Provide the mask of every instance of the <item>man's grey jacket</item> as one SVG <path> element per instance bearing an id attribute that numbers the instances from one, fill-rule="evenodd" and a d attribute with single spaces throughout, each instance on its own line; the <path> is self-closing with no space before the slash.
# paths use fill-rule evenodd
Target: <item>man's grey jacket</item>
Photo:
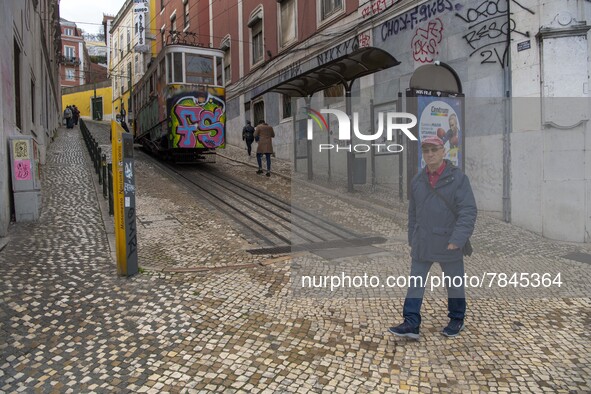
<path id="1" fill-rule="evenodd" d="M 418 173 L 411 181 L 411 196 L 409 206 L 408 240 L 411 247 L 411 258 L 420 261 L 445 262 L 460 261 L 463 257 L 462 248 L 473 232 L 477 214 L 477 209 L 474 196 L 467 176 L 450 162 L 446 159 L 446 166 L 434 188 L 452 205 L 458 214 L 457 218 L 443 200 L 432 191 L 425 168 Z M 456 245 L 460 248 L 456 250 L 448 250 L 447 246 L 451 243 Z"/>

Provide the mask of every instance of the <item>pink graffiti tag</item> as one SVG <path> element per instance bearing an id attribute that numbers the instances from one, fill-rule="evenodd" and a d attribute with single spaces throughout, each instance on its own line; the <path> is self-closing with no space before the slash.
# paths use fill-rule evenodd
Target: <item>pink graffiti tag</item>
<path id="1" fill-rule="evenodd" d="M 435 59 L 439 52 L 438 50 L 438 46 L 441 42 L 443 38 L 443 30 L 444 32 L 443 24 L 439 18 L 436 18 L 429 22 L 426 29 L 421 28 L 417 28 L 411 44 L 412 46 L 414 60 L 423 63 L 432 63 Z"/>
<path id="2" fill-rule="evenodd" d="M 213 111 L 205 110 L 202 107 L 177 105 L 174 109 L 175 114 L 179 120 L 179 124 L 176 132 L 181 136 L 179 143 L 179 148 L 192 148 L 196 146 L 196 138 L 207 148 L 214 148 L 222 144 L 223 140 L 223 124 L 219 121 L 223 113 L 222 108 L 217 108 Z M 213 130 L 216 131 L 215 136 L 210 136 L 209 132 Z M 195 135 L 197 132 L 197 137 Z"/>
<path id="3" fill-rule="evenodd" d="M 32 180 L 31 164 L 30 160 L 15 160 L 15 179 L 18 181 Z"/>
<path id="4" fill-rule="evenodd" d="M 371 0 L 363 4 L 367 4 L 361 11 L 363 19 L 381 13 L 390 7 L 402 1 L 403 0 Z"/>
<path id="5" fill-rule="evenodd" d="M 371 44 L 371 37 L 370 35 L 366 33 L 363 33 L 358 36 L 359 42 L 359 47 L 362 48 L 369 47 Z"/>

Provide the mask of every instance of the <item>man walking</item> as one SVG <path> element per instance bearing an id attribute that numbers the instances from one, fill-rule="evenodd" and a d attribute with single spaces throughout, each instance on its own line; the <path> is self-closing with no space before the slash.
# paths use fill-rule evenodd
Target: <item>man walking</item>
<path id="1" fill-rule="evenodd" d="M 272 139 L 275 135 L 273 128 L 267 124 L 264 120 L 260 120 L 255 130 L 254 134 L 254 138 L 258 140 L 257 153 L 257 157 L 258 169 L 257 174 L 263 174 L 262 165 L 262 155 L 265 154 L 266 158 L 266 167 L 267 169 L 266 176 L 270 178 L 271 160 L 271 155 L 273 152 Z"/>
<path id="2" fill-rule="evenodd" d="M 425 280 L 433 262 L 439 262 L 445 279 L 448 296 L 448 310 L 449 324 L 442 330 L 442 334 L 449 337 L 456 337 L 464 328 L 464 320 L 466 309 L 466 303 L 463 279 L 464 275 L 463 249 L 473 231 L 477 214 L 477 209 L 473 193 L 467 176 L 449 161 L 443 159 L 445 154 L 443 141 L 437 136 L 424 137 L 421 143 L 422 154 L 427 166 L 411 180 L 411 196 L 409 204 L 408 242 L 411 247 L 411 277 L 423 280 L 410 281 L 403 309 L 404 322 L 397 326 L 388 328 L 390 332 L 398 336 L 418 339 L 421 320 L 420 311 L 426 284 Z M 454 277 L 461 277 L 463 281 L 456 280 L 454 286 Z"/>
<path id="3" fill-rule="evenodd" d="M 243 141 L 245 141 L 247 148 L 248 156 L 251 156 L 252 144 L 254 140 L 254 134 L 255 130 L 252 126 L 250 121 L 248 120 L 247 120 L 242 132 L 242 137 Z"/>

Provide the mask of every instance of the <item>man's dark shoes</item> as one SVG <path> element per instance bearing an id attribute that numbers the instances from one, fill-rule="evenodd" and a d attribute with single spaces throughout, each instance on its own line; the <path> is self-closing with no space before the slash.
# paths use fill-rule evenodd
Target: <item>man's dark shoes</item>
<path id="1" fill-rule="evenodd" d="M 255 172 L 260 175 L 261 173 L 262 175 L 263 171 L 264 170 L 260 169 Z"/>
<path id="2" fill-rule="evenodd" d="M 449 337 L 454 337 L 458 336 L 460 332 L 464 329 L 465 325 L 464 326 L 464 321 L 460 319 L 451 319 L 447 326 L 442 330 L 442 335 Z"/>
<path id="3" fill-rule="evenodd" d="M 408 321 L 404 321 L 403 323 L 397 326 L 389 328 L 388 331 L 396 336 L 412 338 L 413 339 L 419 339 L 419 327 L 413 327 Z"/>
<path id="4" fill-rule="evenodd" d="M 266 175 L 268 177 L 272 176 L 271 175 L 270 172 L 267 172 Z"/>

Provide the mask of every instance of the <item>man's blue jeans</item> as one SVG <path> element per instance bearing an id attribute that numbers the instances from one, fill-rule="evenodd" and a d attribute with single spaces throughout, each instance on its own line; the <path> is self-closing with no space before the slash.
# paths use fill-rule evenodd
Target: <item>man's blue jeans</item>
<path id="1" fill-rule="evenodd" d="M 270 172 L 271 166 L 271 153 L 265 153 L 266 159 L 266 164 L 267 172 Z M 257 153 L 256 157 L 257 159 L 259 169 L 262 169 L 262 153 Z"/>
<path id="2" fill-rule="evenodd" d="M 410 277 L 421 277 L 423 286 L 411 286 L 415 284 L 413 280 L 410 281 L 403 309 L 403 318 L 415 327 L 419 327 L 421 323 L 421 318 L 420 311 L 426 286 L 430 286 L 431 283 L 425 283 L 427 275 L 433 263 L 425 261 L 412 260 Z M 461 286 L 455 287 L 453 285 L 449 288 L 447 278 L 439 285 L 445 285 L 447 289 L 448 299 L 448 317 L 451 319 L 464 319 L 466 309 L 465 290 L 463 281 L 464 273 L 464 265 L 463 259 L 458 261 L 449 263 L 440 263 L 441 268 L 444 276 L 449 277 L 453 280 L 454 277 L 461 277 L 462 281 Z M 456 279 L 456 284 L 459 284 L 459 279 Z M 422 283 L 418 280 L 417 285 Z"/>

